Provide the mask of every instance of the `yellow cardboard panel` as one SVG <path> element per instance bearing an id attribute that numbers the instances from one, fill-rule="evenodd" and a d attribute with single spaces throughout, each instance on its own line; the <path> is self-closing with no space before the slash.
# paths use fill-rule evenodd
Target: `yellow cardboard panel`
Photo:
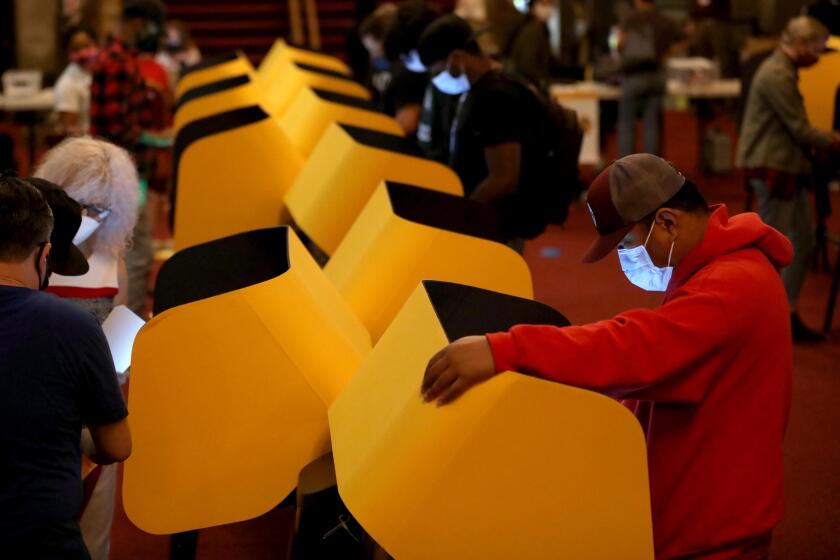
<path id="1" fill-rule="evenodd" d="M 216 81 L 231 77 L 254 72 L 254 69 L 249 60 L 243 53 L 239 52 L 237 58 L 228 62 L 211 66 L 207 68 L 188 73 L 180 79 L 176 87 L 175 94 L 175 98 L 178 99 L 185 93 L 191 89 Z"/>
<path id="2" fill-rule="evenodd" d="M 353 105 L 339 102 L 335 102 L 320 96 L 310 87 L 303 87 L 280 120 L 283 129 L 304 157 L 308 157 L 330 124 L 338 123 L 361 127 L 401 136 L 405 133 L 395 119 L 376 110 L 373 106 L 366 102 Z M 339 96 L 348 100 L 352 99 L 345 96 Z"/>
<path id="3" fill-rule="evenodd" d="M 246 520 L 260 515 L 278 504 L 295 487 L 300 468 L 330 450 L 326 410 L 370 348 L 368 335 L 348 310 L 294 235 L 289 231 L 289 270 L 275 278 L 241 289 L 169 309 L 151 320 L 138 335 L 133 354 L 132 386 L 129 399 L 134 443 L 134 455 L 126 462 L 123 495 L 127 516 L 140 528 L 150 533 L 165 534 Z M 276 248 L 281 255 L 287 247 Z"/>
<path id="4" fill-rule="evenodd" d="M 264 96 L 262 88 L 256 80 L 256 75 L 252 72 L 248 83 L 216 93 L 206 95 L 186 102 L 177 108 L 174 115 L 173 130 L 175 135 L 186 125 L 199 119 L 222 113 L 237 108 L 261 104 Z"/>
<path id="5" fill-rule="evenodd" d="M 471 285 L 524 298 L 533 298 L 532 280 L 527 264 L 521 256 L 504 244 L 407 220 L 395 214 L 386 183 L 381 183 L 325 267 L 325 273 L 368 329 L 375 343 L 380 337 L 419 283 L 424 280 L 439 280 Z"/>
<path id="6" fill-rule="evenodd" d="M 240 232 L 279 225 L 285 221 L 284 195 L 303 167 L 303 160 L 276 120 L 267 116 L 259 122 L 202 137 L 187 146 L 180 158 L 177 167 L 177 179 L 174 240 L 176 248 L 180 249 Z"/>
<path id="7" fill-rule="evenodd" d="M 384 180 L 406 183 L 453 194 L 464 194 L 458 176 L 450 169 L 442 164 L 406 153 L 357 141 L 350 133 L 351 128 L 332 123 L 312 153 L 286 196 L 286 205 L 299 227 L 327 254 L 333 254 L 341 241 L 370 198 L 377 185 Z M 406 141 L 395 136 L 389 136 L 391 142 Z"/>
<path id="8" fill-rule="evenodd" d="M 266 56 L 262 61 L 258 69 L 258 73 L 261 79 L 273 79 L 276 74 L 278 68 L 290 60 L 306 63 L 342 73 L 349 76 L 351 72 L 348 66 L 338 58 L 323 53 L 295 47 L 289 45 L 282 39 L 277 39 L 274 43 Z"/>
<path id="9" fill-rule="evenodd" d="M 305 86 L 309 86 L 363 99 L 370 99 L 370 92 L 364 87 L 350 78 L 334 72 L 325 72 L 317 67 L 293 61 L 289 61 L 286 65 L 279 70 L 277 77 L 262 79 L 265 90 L 265 104 L 275 116 L 282 116 L 294 100 L 297 95 Z"/>
<path id="10" fill-rule="evenodd" d="M 402 560 L 427 559 L 573 559 L 654 558 L 644 437 L 636 418 L 619 403 L 600 395 L 508 371 L 477 387 L 451 405 L 441 408 L 421 402 L 419 390 L 426 363 L 448 340 L 436 311 L 422 286 L 418 288 L 328 412 L 338 485 L 342 499 L 362 525 L 391 555 Z"/>
<path id="11" fill-rule="evenodd" d="M 840 84 L 840 51 L 824 53 L 817 64 L 810 68 L 803 68 L 799 70 L 799 83 L 809 121 L 814 127 L 827 131 L 833 130 L 835 108 L 837 89 Z M 836 49 L 840 49 L 840 37 L 832 37 L 829 42 L 829 46 Z"/>

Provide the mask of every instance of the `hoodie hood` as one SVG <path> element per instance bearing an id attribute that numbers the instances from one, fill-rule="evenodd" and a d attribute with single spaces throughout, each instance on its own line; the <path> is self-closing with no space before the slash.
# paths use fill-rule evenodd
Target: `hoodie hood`
<path id="1" fill-rule="evenodd" d="M 712 210 L 703 241 L 688 254 L 674 270 L 674 274 L 668 288 L 669 294 L 683 285 L 691 276 L 716 258 L 749 248 L 755 248 L 762 252 L 777 270 L 783 268 L 791 262 L 793 255 L 793 249 L 789 240 L 777 230 L 764 223 L 756 213 L 750 212 L 740 214 L 730 218 L 725 205 L 714 205 Z"/>

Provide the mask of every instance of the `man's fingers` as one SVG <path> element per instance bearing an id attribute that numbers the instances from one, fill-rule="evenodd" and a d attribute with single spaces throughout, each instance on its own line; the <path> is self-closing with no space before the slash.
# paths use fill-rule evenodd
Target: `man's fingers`
<path id="1" fill-rule="evenodd" d="M 454 382 L 449 385 L 449 386 L 437 400 L 437 406 L 442 406 L 452 402 L 462 395 L 471 385 L 472 383 L 462 377 L 457 377 Z"/>
<path id="2" fill-rule="evenodd" d="M 447 367 L 448 365 L 448 360 L 446 357 L 446 351 L 449 347 L 445 347 L 433 356 L 430 360 L 425 371 L 421 387 L 421 393 L 425 393 L 434 383 Z"/>
<path id="3" fill-rule="evenodd" d="M 447 369 L 439 375 L 431 386 L 423 393 L 423 397 L 426 402 L 430 402 L 434 400 L 446 390 L 453 382 L 457 380 L 457 375 L 452 369 Z"/>

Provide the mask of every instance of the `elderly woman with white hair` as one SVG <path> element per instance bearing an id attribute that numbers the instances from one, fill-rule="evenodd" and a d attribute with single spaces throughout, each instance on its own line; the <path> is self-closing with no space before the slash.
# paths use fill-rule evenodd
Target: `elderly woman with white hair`
<path id="1" fill-rule="evenodd" d="M 127 276 L 123 257 L 131 238 L 137 217 L 139 191 L 138 176 L 133 160 L 125 150 L 105 141 L 84 136 L 68 138 L 47 153 L 35 175 L 36 179 L 43 179 L 58 185 L 83 207 L 82 221 L 74 241 L 88 260 L 89 272 L 82 276 L 71 277 L 52 274 L 48 290 L 61 297 L 71 299 L 92 313 L 101 322 L 109 315 L 115 305 L 124 304 L 127 298 Z M 116 491 L 116 465 L 102 466 L 89 500 L 80 520 L 82 536 L 93 560 L 107 560 L 110 548 L 110 532 L 112 524 Z"/>
<path id="2" fill-rule="evenodd" d="M 84 136 L 68 138 L 47 153 L 34 176 L 45 179 L 58 185 L 83 207 L 82 223 L 74 241 L 88 259 L 90 271 L 82 277 L 67 277 L 52 275 L 49 290 L 62 297 L 71 298 L 91 312 L 102 322 L 115 306 L 126 302 L 127 282 L 123 257 L 129 243 L 136 220 L 139 194 L 138 177 L 134 163 L 126 150 L 105 141 Z"/>

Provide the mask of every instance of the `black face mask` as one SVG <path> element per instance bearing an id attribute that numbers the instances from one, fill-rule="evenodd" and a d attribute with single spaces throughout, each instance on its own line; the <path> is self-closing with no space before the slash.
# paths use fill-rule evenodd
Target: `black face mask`
<path id="1" fill-rule="evenodd" d="M 47 243 L 45 242 L 39 244 L 39 248 L 35 263 L 35 267 L 39 282 L 39 291 L 45 291 L 49 284 L 49 279 L 51 272 L 49 261 L 49 254 L 46 258 L 46 271 L 42 280 L 39 264 Z"/>

